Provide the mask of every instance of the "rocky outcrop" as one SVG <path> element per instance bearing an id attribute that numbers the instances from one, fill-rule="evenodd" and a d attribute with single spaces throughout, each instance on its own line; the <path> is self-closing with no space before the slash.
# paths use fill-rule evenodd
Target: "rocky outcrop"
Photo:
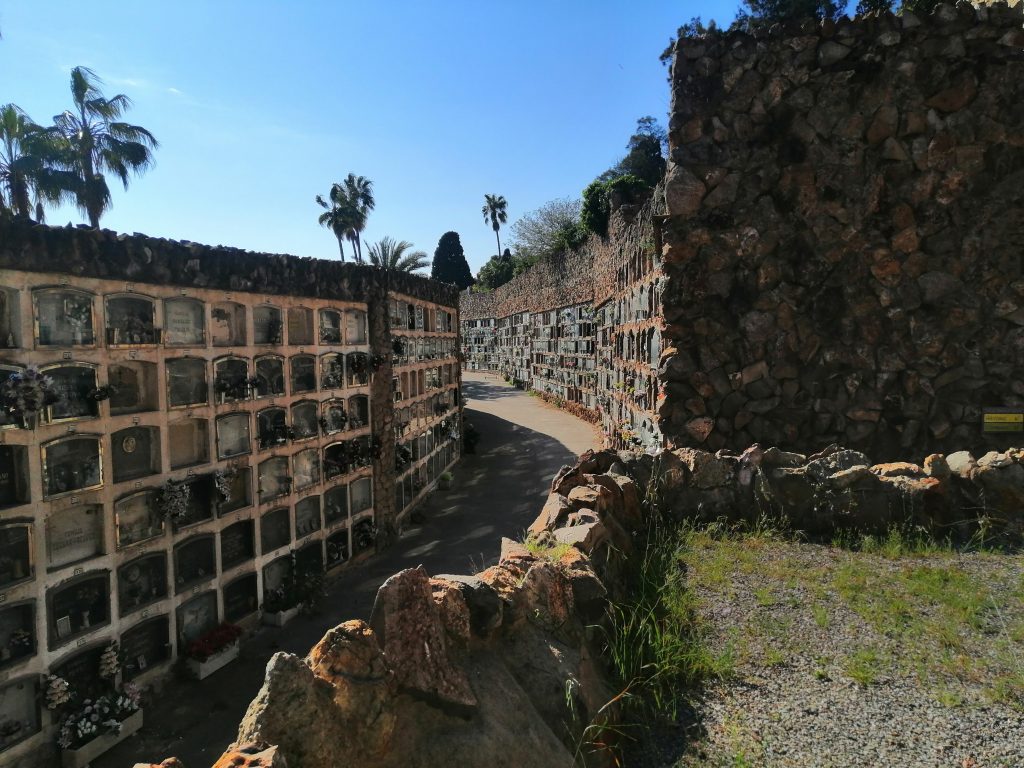
<path id="1" fill-rule="evenodd" d="M 1024 405 L 1024 282 L 1018 245 L 1024 237 L 1024 114 L 1017 108 L 1024 71 L 1023 8 L 996 3 L 981 6 L 940 4 L 929 16 L 876 14 L 861 18 L 680 39 L 674 52 L 667 203 L 671 215 L 663 228 L 665 345 L 660 375 L 667 395 L 660 410 L 661 430 L 677 445 L 738 449 L 755 441 L 804 450 L 837 442 L 886 460 L 913 452 L 1006 446 L 1007 442 L 986 442 L 980 426 L 984 407 Z"/>
<path id="2" fill-rule="evenodd" d="M 941 536 L 970 537 L 983 522 L 986 534 L 1024 538 L 1024 449 L 974 456 L 965 452 L 929 455 L 919 462 L 874 463 L 862 452 L 832 446 L 811 456 L 755 445 L 738 454 L 685 448 L 656 455 L 590 450 L 554 477 L 548 502 L 532 526 L 528 545 L 503 538 L 498 563 L 475 575 L 428 575 L 422 567 L 400 571 L 381 585 L 369 624 L 351 620 L 328 631 L 305 659 L 279 652 L 268 664 L 264 685 L 240 725 L 236 742 L 214 767 L 314 768 L 353 765 L 393 768 L 481 765 L 497 768 L 595 766 L 612 765 L 612 753 L 583 746 L 587 730 L 614 724 L 616 689 L 594 642 L 594 628 L 606 619 L 608 602 L 627 596 L 629 558 L 643 542 L 654 512 L 681 520 L 757 521 L 768 515 L 808 534 L 829 537 L 837 531 L 883 532 L 893 525 L 922 526 Z"/>

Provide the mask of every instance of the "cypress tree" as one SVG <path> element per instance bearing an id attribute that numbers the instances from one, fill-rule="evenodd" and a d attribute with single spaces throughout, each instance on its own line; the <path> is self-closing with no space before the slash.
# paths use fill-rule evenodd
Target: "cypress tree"
<path id="1" fill-rule="evenodd" d="M 450 231 L 442 235 L 434 254 L 431 272 L 431 278 L 447 283 L 456 285 L 460 290 L 470 287 L 474 282 L 458 233 Z"/>

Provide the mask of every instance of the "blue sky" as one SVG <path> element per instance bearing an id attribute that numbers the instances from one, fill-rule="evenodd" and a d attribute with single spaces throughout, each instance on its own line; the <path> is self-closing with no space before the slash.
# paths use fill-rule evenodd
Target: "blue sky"
<path id="1" fill-rule="evenodd" d="M 431 254 L 444 231 L 459 231 L 473 273 L 497 250 L 493 235 L 480 214 L 484 193 L 504 194 L 509 203 L 509 223 L 552 198 L 573 196 L 622 155 L 637 118 L 651 113 L 665 125 L 669 99 L 666 71 L 657 58 L 677 28 L 695 14 L 728 22 L 737 5 L 645 0 L 532 0 L 528 2 L 280 2 L 217 0 L 135 3 L 2 0 L 0 10 L 0 103 L 15 102 L 42 124 L 69 106 L 68 73 L 72 66 L 88 65 L 104 79 L 106 96 L 123 91 L 136 102 L 127 119 L 150 129 L 161 143 L 154 168 L 125 191 L 115 187 L 114 206 L 101 225 L 116 230 L 266 251 L 336 259 L 338 248 L 331 232 L 317 226 L 314 197 L 351 171 L 374 180 L 377 203 L 364 236 L 372 241 L 386 235 L 407 240 Z M 84 218 L 72 208 L 49 212 L 50 224 L 81 223 Z"/>

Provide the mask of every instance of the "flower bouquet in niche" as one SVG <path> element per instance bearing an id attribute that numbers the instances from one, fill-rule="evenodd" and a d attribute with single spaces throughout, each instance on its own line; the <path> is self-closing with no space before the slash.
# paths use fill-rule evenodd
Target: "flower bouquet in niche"
<path id="1" fill-rule="evenodd" d="M 25 369 L 11 374 L 0 386 L 0 403 L 10 419 L 15 422 L 21 422 L 23 428 L 32 429 L 37 425 L 39 413 L 47 407 L 55 404 L 60 401 L 52 379 L 40 373 L 37 368 L 30 366 Z"/>
<path id="2" fill-rule="evenodd" d="M 113 691 L 92 699 L 88 698 L 83 700 L 82 707 L 68 714 L 62 721 L 58 737 L 58 745 L 63 749 L 78 749 L 99 736 L 106 734 L 119 734 L 125 720 L 140 709 L 139 689 L 127 683 L 122 691 Z"/>

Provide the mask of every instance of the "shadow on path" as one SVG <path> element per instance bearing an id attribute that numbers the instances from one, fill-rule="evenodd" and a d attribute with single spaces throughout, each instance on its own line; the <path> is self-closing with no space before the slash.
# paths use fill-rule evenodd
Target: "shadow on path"
<path id="1" fill-rule="evenodd" d="M 474 572 L 496 562 L 502 536 L 518 538 L 541 510 L 555 472 L 595 442 L 590 426 L 499 381 L 491 382 L 470 374 L 463 387 L 467 415 L 482 435 L 476 454 L 465 456 L 454 468 L 455 483 L 450 491 L 436 491 L 421 504 L 426 523 L 405 529 L 393 548 L 344 572 L 332 582 L 317 614 L 295 618 L 286 628 L 260 627 L 243 643 L 240 658 L 203 682 L 174 677 L 146 708 L 144 730 L 93 762 L 94 768 L 126 768 L 136 762 L 154 762 L 173 755 L 181 758 L 187 768 L 208 768 L 234 739 L 240 720 L 261 686 L 267 661 L 278 650 L 304 656 L 329 628 L 349 619 L 368 618 L 378 586 L 396 571 L 421 564 L 432 574 Z"/>

